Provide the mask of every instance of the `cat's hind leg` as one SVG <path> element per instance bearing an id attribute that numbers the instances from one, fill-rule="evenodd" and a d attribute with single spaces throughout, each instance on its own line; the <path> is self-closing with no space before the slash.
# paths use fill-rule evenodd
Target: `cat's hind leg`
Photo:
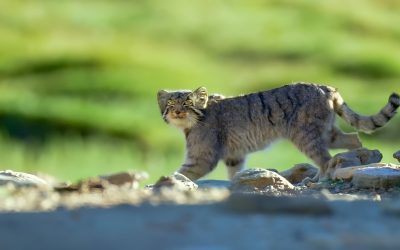
<path id="1" fill-rule="evenodd" d="M 318 165 L 320 169 L 319 174 L 315 177 L 320 180 L 329 178 L 327 171 L 328 169 L 328 161 L 332 158 L 328 150 L 328 147 L 323 135 L 323 130 L 317 128 L 308 127 L 308 129 L 303 131 L 299 131 L 295 137 L 291 139 L 293 143 L 297 146 L 297 148 Z"/>
<path id="2" fill-rule="evenodd" d="M 362 145 L 361 141 L 360 141 L 357 133 L 345 133 L 335 126 L 333 126 L 331 130 L 327 133 L 326 140 L 327 146 L 332 149 L 353 149 L 362 147 Z"/>

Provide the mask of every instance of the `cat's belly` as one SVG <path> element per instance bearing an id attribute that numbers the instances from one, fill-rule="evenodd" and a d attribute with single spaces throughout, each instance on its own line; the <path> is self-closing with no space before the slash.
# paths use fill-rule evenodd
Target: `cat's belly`
<path id="1" fill-rule="evenodd" d="M 229 157 L 238 158 L 243 157 L 248 154 L 251 153 L 262 150 L 268 147 L 273 140 L 265 140 L 261 141 L 253 140 L 255 141 L 242 140 L 238 140 L 236 141 L 231 141 L 226 145 L 224 155 Z"/>

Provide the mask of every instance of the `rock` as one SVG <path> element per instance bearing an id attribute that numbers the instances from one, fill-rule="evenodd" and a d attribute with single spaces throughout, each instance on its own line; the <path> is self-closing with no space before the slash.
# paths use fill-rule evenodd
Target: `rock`
<path id="1" fill-rule="evenodd" d="M 379 150 L 369 150 L 365 148 L 359 148 L 346 152 L 340 153 L 334 156 L 328 163 L 328 173 L 332 174 L 338 169 L 342 168 L 358 166 L 371 164 L 380 162 L 382 159 L 382 155 Z"/>
<path id="2" fill-rule="evenodd" d="M 11 183 L 17 186 L 21 186 L 34 187 L 32 186 L 39 187 L 48 187 L 49 185 L 46 181 L 34 175 L 26 173 L 21 172 L 17 172 L 9 170 L 4 170 L 6 171 L 0 171 L 0 185 L 5 185 L 9 183 Z"/>
<path id="3" fill-rule="evenodd" d="M 353 177 L 354 172 L 361 168 L 364 168 L 365 166 L 365 165 L 363 166 L 359 166 L 342 168 L 336 169 L 332 174 L 332 179 L 337 180 L 351 180 Z M 387 164 L 383 164 L 381 165 L 385 165 Z"/>
<path id="4" fill-rule="evenodd" d="M 385 163 L 372 163 L 374 164 L 365 165 L 350 167 L 340 168 L 335 170 L 332 175 L 332 179 L 346 180 L 350 180 L 352 179 L 355 172 L 360 169 L 368 167 L 385 167 L 389 165 Z"/>
<path id="5" fill-rule="evenodd" d="M 54 187 L 55 190 L 59 192 L 81 192 L 85 193 L 87 192 L 91 192 L 95 190 L 103 190 L 107 188 L 110 184 L 105 180 L 102 179 L 98 177 L 92 177 L 85 179 L 73 184 L 66 183 L 58 185 L 59 186 Z"/>
<path id="6" fill-rule="evenodd" d="M 196 190 L 198 187 L 198 185 L 185 176 L 179 173 L 175 173 L 171 176 L 162 176 L 151 188 L 155 189 L 159 189 L 165 187 L 167 187 L 185 191 Z"/>
<path id="7" fill-rule="evenodd" d="M 137 188 L 139 187 L 139 182 L 148 178 L 148 174 L 143 172 L 138 173 L 134 172 L 121 172 L 113 174 L 110 175 L 100 176 L 100 179 L 107 181 L 110 184 L 120 186 L 129 185 L 130 187 Z"/>
<path id="8" fill-rule="evenodd" d="M 385 166 L 372 164 L 357 170 L 353 173 L 352 184 L 357 188 L 381 188 L 385 189 L 393 187 L 400 185 L 400 166 L 396 165 L 389 164 Z"/>
<path id="9" fill-rule="evenodd" d="M 400 163 L 400 150 L 396 152 L 393 154 L 393 157 L 399 161 Z"/>
<path id="10" fill-rule="evenodd" d="M 139 182 L 148 178 L 147 173 L 143 172 L 121 172 L 113 174 L 95 177 L 91 177 L 86 179 L 81 180 L 75 184 L 61 184 L 54 187 L 55 190 L 61 192 L 73 192 L 77 191 L 82 192 L 87 192 L 95 190 L 103 190 L 111 186 L 125 187 L 138 189 L 139 185 Z"/>
<path id="11" fill-rule="evenodd" d="M 255 169 L 248 169 L 240 172 L 235 175 L 232 181 L 232 185 L 231 187 L 232 191 L 237 192 L 243 192 L 266 191 L 270 191 L 271 189 L 276 190 L 291 190 L 295 188 L 290 182 L 280 175 L 274 172 L 264 169 L 257 168 Z"/>
<path id="12" fill-rule="evenodd" d="M 287 170 L 280 172 L 279 174 L 285 178 L 291 183 L 293 184 L 297 184 L 303 181 L 306 177 L 313 178 L 318 172 L 318 168 L 315 167 L 310 164 L 304 163 L 300 164 L 297 164 L 291 168 Z"/>

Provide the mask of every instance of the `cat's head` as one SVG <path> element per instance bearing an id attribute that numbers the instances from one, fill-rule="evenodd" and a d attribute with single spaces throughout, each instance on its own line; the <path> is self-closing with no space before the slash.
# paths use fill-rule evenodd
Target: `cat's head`
<path id="1" fill-rule="evenodd" d="M 189 129 L 196 125 L 203 115 L 203 111 L 207 106 L 208 98 L 208 94 L 206 88 L 201 87 L 193 91 L 183 90 L 177 91 L 173 91 L 159 90 L 157 98 L 158 98 L 158 102 L 163 119 L 168 123 L 182 129 Z"/>

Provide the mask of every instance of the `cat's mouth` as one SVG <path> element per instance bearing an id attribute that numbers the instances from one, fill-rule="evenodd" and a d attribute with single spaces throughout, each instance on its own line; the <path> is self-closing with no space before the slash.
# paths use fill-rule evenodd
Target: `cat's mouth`
<path id="1" fill-rule="evenodd" d="M 170 115 L 172 119 L 176 119 L 180 120 L 181 119 L 185 119 L 187 118 L 187 114 L 185 113 L 179 113 L 177 114 L 173 113 Z"/>
<path id="2" fill-rule="evenodd" d="M 172 113 L 168 113 L 167 116 L 168 123 L 181 129 L 186 129 L 191 128 L 195 125 L 197 121 L 190 113 L 186 112 L 178 113 L 179 114 L 174 113 L 170 112 Z"/>

